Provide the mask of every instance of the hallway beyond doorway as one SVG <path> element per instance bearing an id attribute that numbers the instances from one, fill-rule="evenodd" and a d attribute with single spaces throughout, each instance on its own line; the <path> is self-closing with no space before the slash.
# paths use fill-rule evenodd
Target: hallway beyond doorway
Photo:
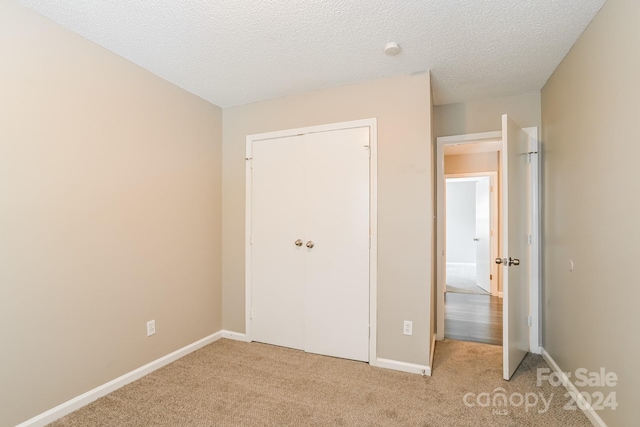
<path id="1" fill-rule="evenodd" d="M 489 295 L 489 293 L 477 285 L 477 266 L 473 263 L 465 263 L 447 262 L 446 269 L 446 292 L 465 293 L 484 295 Z"/>
<path id="2" fill-rule="evenodd" d="M 502 334 L 502 322 L 503 314 L 501 298 L 488 295 L 482 295 L 463 293 L 445 292 L 445 338 L 457 340 L 477 342 L 498 345 L 502 345 L 503 341 Z"/>

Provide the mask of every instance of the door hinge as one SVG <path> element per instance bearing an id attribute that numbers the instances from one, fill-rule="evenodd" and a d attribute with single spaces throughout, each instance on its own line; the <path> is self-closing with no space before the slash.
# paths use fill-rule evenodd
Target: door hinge
<path id="1" fill-rule="evenodd" d="M 490 275 L 490 280 L 494 279 L 493 278 L 493 276 L 491 273 Z"/>
<path id="2" fill-rule="evenodd" d="M 529 235 L 527 236 L 528 240 L 528 245 L 531 245 L 532 243 L 532 235 Z"/>
<path id="3" fill-rule="evenodd" d="M 528 326 L 531 327 L 532 325 L 532 316 L 528 316 Z"/>

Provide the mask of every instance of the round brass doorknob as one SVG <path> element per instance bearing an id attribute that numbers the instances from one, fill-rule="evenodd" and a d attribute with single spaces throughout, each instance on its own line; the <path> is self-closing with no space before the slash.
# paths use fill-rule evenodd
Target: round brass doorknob
<path id="1" fill-rule="evenodd" d="M 311 241 L 309 241 L 306 243 L 306 247 L 311 249 L 312 248 L 314 247 L 314 243 Z"/>
<path id="2" fill-rule="evenodd" d="M 301 239 L 297 239 L 299 240 L 296 240 L 294 244 L 299 247 L 302 246 L 303 242 Z"/>
<path id="3" fill-rule="evenodd" d="M 496 258 L 495 261 L 496 264 L 501 264 L 505 261 L 501 258 Z"/>
<path id="4" fill-rule="evenodd" d="M 513 265 L 518 266 L 520 264 L 520 260 L 516 258 L 509 258 L 509 265 Z"/>

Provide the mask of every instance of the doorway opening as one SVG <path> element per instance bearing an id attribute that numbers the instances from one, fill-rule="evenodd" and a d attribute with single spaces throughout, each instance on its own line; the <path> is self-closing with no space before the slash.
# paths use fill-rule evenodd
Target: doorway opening
<path id="1" fill-rule="evenodd" d="M 445 300 L 450 313 L 455 293 L 446 292 L 446 193 L 445 174 L 456 173 L 469 173 L 470 169 L 481 167 L 485 170 L 495 170 L 498 174 L 498 194 L 499 204 L 497 257 L 493 261 L 500 266 L 496 272 L 500 289 L 498 297 L 491 295 L 489 298 L 500 298 L 500 291 L 503 296 L 502 316 L 493 316 L 502 320 L 503 379 L 510 379 L 527 352 L 540 353 L 540 337 L 539 234 L 539 170 L 538 153 L 539 147 L 537 128 L 522 128 L 506 114 L 502 116 L 502 131 L 440 137 L 436 141 L 436 301 L 436 340 L 443 340 L 450 319 L 445 320 Z M 445 153 L 459 160 L 462 154 L 470 154 L 469 150 L 493 156 L 495 164 L 490 169 L 476 161 L 467 162 L 468 169 L 453 171 L 454 166 L 459 167 L 461 162 L 449 162 L 445 165 Z M 475 294 L 473 298 L 488 297 Z M 496 306 L 495 314 L 500 313 Z"/>

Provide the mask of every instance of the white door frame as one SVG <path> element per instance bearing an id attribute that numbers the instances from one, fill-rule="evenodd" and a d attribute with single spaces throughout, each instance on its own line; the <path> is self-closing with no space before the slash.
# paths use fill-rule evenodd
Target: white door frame
<path id="1" fill-rule="evenodd" d="M 245 201 L 246 205 L 245 220 L 245 341 L 252 342 L 251 327 L 251 309 L 252 305 L 251 292 L 252 279 L 251 275 L 252 257 L 251 247 L 252 237 L 251 223 L 252 213 L 252 147 L 254 141 L 287 137 L 306 134 L 365 127 L 369 127 L 370 175 L 369 179 L 370 199 L 369 216 L 370 232 L 369 271 L 369 363 L 375 365 L 377 358 L 377 208 L 377 118 L 367 119 L 313 126 L 251 135 L 246 136 L 246 186 Z"/>
<path id="2" fill-rule="evenodd" d="M 489 177 L 492 190 L 490 197 L 490 221 L 492 234 L 490 240 L 490 249 L 491 259 L 490 268 L 493 279 L 491 281 L 491 296 L 498 296 L 498 284 L 497 265 L 492 261 L 497 257 L 497 253 L 499 232 L 498 219 L 499 215 L 498 194 L 498 175 L 497 171 L 488 171 L 484 172 L 456 173 L 444 175 L 445 183 L 448 178 L 454 178 Z M 446 205 L 443 205 L 443 215 L 442 219 L 444 222 L 445 232 L 443 235 L 443 246 L 445 253 L 445 262 L 446 260 Z M 446 203 L 446 198 L 443 192 L 443 203 Z"/>
<path id="3" fill-rule="evenodd" d="M 448 145 L 468 144 L 482 142 L 502 141 L 502 131 L 439 137 L 436 141 L 436 219 L 436 252 L 437 256 L 436 267 L 437 271 L 436 284 L 437 291 L 436 312 L 436 340 L 444 340 L 444 295 L 445 285 L 444 281 L 445 257 L 444 235 L 445 231 L 444 220 L 444 195 L 445 187 L 444 164 L 444 147 Z M 530 146 L 531 180 L 529 189 L 531 198 L 531 222 L 530 226 L 531 242 L 530 302 L 531 327 L 530 332 L 530 349 L 532 353 L 540 354 L 541 337 L 540 272 L 540 247 L 539 243 L 540 217 L 540 180 L 538 152 L 539 148 L 537 127 L 523 128 L 530 138 Z M 502 160 L 499 168 L 502 172 Z"/>
<path id="4" fill-rule="evenodd" d="M 530 312 L 531 318 L 530 341 L 530 352 L 537 354 L 541 354 L 542 344 L 542 307 L 541 303 L 542 299 L 541 274 L 541 253 L 540 236 L 542 212 L 541 209 L 541 196 L 540 149 L 541 145 L 537 127 L 522 128 L 529 136 L 529 155 L 528 160 L 530 164 L 530 180 L 529 185 L 531 208 L 531 221 L 530 225 L 531 247 L 531 262 L 530 281 L 531 285 L 530 294 Z"/>

